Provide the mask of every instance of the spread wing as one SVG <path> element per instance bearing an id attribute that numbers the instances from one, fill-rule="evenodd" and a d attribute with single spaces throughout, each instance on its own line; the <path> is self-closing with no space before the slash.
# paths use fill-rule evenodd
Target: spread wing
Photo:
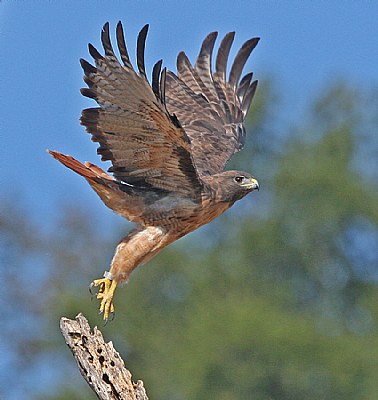
<path id="1" fill-rule="evenodd" d="M 225 165 L 234 153 L 242 149 L 245 141 L 245 130 L 243 123 L 256 90 L 257 82 L 252 80 L 253 74 L 249 73 L 239 81 L 244 66 L 251 52 L 258 43 L 259 38 L 250 39 L 243 45 L 237 54 L 230 71 L 228 80 L 226 80 L 227 61 L 234 36 L 234 32 L 228 33 L 221 42 L 216 59 L 215 74 L 212 70 L 212 55 L 217 32 L 213 32 L 208 35 L 203 42 L 199 55 L 193 68 L 184 52 L 179 53 L 177 60 L 177 75 L 167 70 L 166 95 L 167 107 L 170 113 L 175 114 L 191 140 L 191 150 L 195 164 L 200 176 L 216 174 L 223 171 Z"/>
<path id="2" fill-rule="evenodd" d="M 105 53 L 104 57 L 90 44 L 89 51 L 95 62 L 95 66 L 82 59 L 80 60 L 85 74 L 84 79 L 89 88 L 81 89 L 82 95 L 95 99 L 100 107 L 85 109 L 82 113 L 81 122 L 92 135 L 92 140 L 99 143 L 98 154 L 102 155 L 102 160 L 111 160 L 112 166 L 109 170 L 118 181 L 152 190 L 161 190 L 196 199 L 201 191 L 201 184 L 191 157 L 190 140 L 176 119 L 168 113 L 165 103 L 165 68 L 161 73 L 161 60 L 156 64 L 153 70 L 152 86 L 148 83 L 144 63 L 144 51 L 148 25 L 143 28 L 139 34 L 137 42 L 137 64 L 139 73 L 135 72 L 128 55 L 121 23 L 119 21 L 116 31 L 117 42 L 122 65 L 114 53 L 110 40 L 108 23 L 104 25 L 101 38 Z"/>

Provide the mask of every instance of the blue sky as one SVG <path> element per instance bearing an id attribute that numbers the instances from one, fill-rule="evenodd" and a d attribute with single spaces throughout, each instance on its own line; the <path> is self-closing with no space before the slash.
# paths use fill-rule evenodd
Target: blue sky
<path id="1" fill-rule="evenodd" d="M 192 61 L 197 54 L 202 40 L 209 31 L 218 30 L 222 36 L 231 29 L 236 31 L 235 49 L 252 36 L 260 36 L 261 40 L 246 68 L 254 71 L 257 78 L 273 76 L 278 85 L 287 121 L 300 121 L 313 95 L 335 77 L 341 77 L 361 86 L 377 85 L 378 55 L 377 49 L 378 27 L 378 1 L 224 1 L 220 2 L 206 1 L 191 2 L 165 1 L 15 1 L 5 0 L 0 3 L 0 42 L 1 50 L 0 67 L 1 73 L 0 118 L 1 146 L 0 163 L 1 195 L 15 196 L 19 193 L 35 218 L 49 221 L 60 204 L 73 203 L 79 197 L 108 218 L 110 214 L 82 180 L 48 156 L 44 149 L 49 148 L 68 153 L 79 159 L 100 163 L 95 151 L 96 147 L 79 124 L 80 110 L 95 104 L 80 95 L 79 88 L 83 86 L 79 57 L 90 59 L 86 43 L 91 42 L 98 47 L 101 29 L 104 22 L 109 21 L 113 31 L 118 20 L 123 20 L 130 55 L 135 54 L 136 34 L 145 23 L 151 24 L 146 49 L 146 62 L 149 72 L 156 60 L 163 58 L 166 67 L 173 69 L 178 51 L 185 50 Z"/>
<path id="2" fill-rule="evenodd" d="M 94 106 L 94 102 L 81 96 L 79 88 L 84 86 L 79 58 L 91 59 L 86 48 L 89 41 L 100 49 L 100 31 L 105 22 L 110 21 L 113 36 L 117 21 L 122 20 L 130 54 L 134 60 L 136 36 L 145 23 L 150 23 L 150 28 L 146 50 L 146 63 L 148 72 L 159 58 L 163 58 L 165 66 L 174 70 L 178 51 L 185 50 L 191 60 L 196 56 L 203 38 L 211 31 L 218 30 L 222 36 L 229 31 L 237 31 L 233 54 L 244 41 L 255 36 L 260 36 L 261 40 L 247 65 L 247 70 L 253 70 L 258 79 L 273 77 L 280 92 L 283 115 L 287 124 L 302 120 L 314 96 L 334 78 L 342 78 L 362 87 L 377 85 L 378 57 L 378 1 L 196 1 L 150 1 L 10 0 L 2 0 L 0 4 L 0 139 L 0 194 L 13 200 L 18 194 L 33 218 L 42 224 L 56 223 L 59 206 L 87 202 L 88 208 L 97 212 L 94 218 L 109 225 L 121 219 L 107 209 L 82 179 L 53 160 L 44 150 L 48 148 L 70 154 L 82 161 L 87 160 L 101 165 L 96 153 L 97 144 L 92 143 L 79 122 L 80 113 L 83 108 Z"/>

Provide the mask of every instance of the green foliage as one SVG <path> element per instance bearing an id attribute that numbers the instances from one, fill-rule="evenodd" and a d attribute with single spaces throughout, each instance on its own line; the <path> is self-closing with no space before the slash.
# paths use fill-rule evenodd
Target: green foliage
<path id="1" fill-rule="evenodd" d="M 216 221 L 172 245 L 134 273 L 128 285 L 116 293 L 116 319 L 103 329 L 106 338 L 113 341 L 136 379 L 143 379 L 150 399 L 222 399 L 295 400 L 310 399 L 374 399 L 378 390 L 378 373 L 376 367 L 378 340 L 376 332 L 378 262 L 374 247 L 378 239 L 378 217 L 376 188 L 360 173 L 358 151 L 361 141 L 370 141 L 373 133 L 363 128 L 367 120 L 366 110 L 361 108 L 365 94 L 338 83 L 315 102 L 311 121 L 294 135 L 284 134 L 285 145 L 279 137 L 280 148 L 270 151 L 260 133 L 267 131 L 270 103 L 261 97 L 257 99 L 259 114 L 249 123 L 261 131 L 250 135 L 255 137 L 258 149 L 249 146 L 237 161 L 243 163 L 260 150 L 266 159 L 260 157 L 252 170 L 263 187 L 259 193 L 254 193 Z M 51 235 L 37 242 L 41 253 L 49 251 L 46 276 L 41 280 L 47 302 L 40 310 L 40 320 L 47 334 L 44 340 L 35 340 L 34 344 L 45 356 L 56 359 L 64 368 L 56 376 L 59 392 L 45 388 L 44 399 L 91 398 L 56 328 L 60 315 L 72 317 L 80 311 L 88 316 L 91 324 L 102 324 L 96 313 L 97 302 L 90 302 L 85 286 L 105 269 L 119 235 L 105 238 L 91 216 L 70 209 Z"/>

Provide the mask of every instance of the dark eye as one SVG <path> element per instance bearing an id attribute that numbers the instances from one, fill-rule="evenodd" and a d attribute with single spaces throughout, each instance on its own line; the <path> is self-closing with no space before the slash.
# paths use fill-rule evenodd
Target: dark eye
<path id="1" fill-rule="evenodd" d="M 242 183 L 245 177 L 243 176 L 236 176 L 234 179 L 235 182 L 238 183 Z"/>

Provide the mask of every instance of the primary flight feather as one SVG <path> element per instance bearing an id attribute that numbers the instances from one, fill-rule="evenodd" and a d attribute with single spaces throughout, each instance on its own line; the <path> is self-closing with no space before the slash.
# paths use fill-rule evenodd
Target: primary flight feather
<path id="1" fill-rule="evenodd" d="M 100 309 L 106 321 L 114 310 L 113 295 L 118 284 L 127 281 L 131 273 L 137 266 L 151 258 L 170 243 L 214 219 L 251 191 L 259 188 L 257 180 L 249 173 L 237 171 L 224 171 L 224 167 L 232 155 L 243 148 L 246 133 L 243 123 L 258 85 L 250 72 L 240 79 L 245 63 L 258 42 L 258 38 L 249 39 L 238 52 L 231 67 L 228 80 L 226 76 L 227 62 L 234 36 L 233 32 L 227 34 L 222 41 L 217 53 L 214 73 L 212 65 L 213 48 L 217 37 L 217 32 L 210 33 L 203 41 L 200 52 L 193 67 L 184 52 L 180 52 L 177 58 L 177 74 L 162 67 L 162 61 L 158 61 L 153 68 L 151 85 L 146 75 L 144 55 L 148 24 L 140 31 L 137 41 L 137 72 L 131 64 L 125 41 L 121 21 L 115 30 L 121 63 L 115 54 L 110 39 L 108 22 L 104 26 L 101 37 L 105 55 L 101 55 L 91 44 L 89 50 L 95 65 L 80 59 L 87 88 L 81 89 L 82 95 L 94 99 L 100 107 L 84 109 L 80 121 L 92 136 L 92 140 L 99 143 L 98 153 L 102 159 L 111 161 L 110 175 L 91 163 L 82 164 L 70 156 L 50 150 L 51 155 L 69 168 L 84 177 L 108 207 L 136 224 L 136 228 L 129 233 L 118 245 L 109 270 L 105 272 L 104 277 L 93 282 L 93 286 L 99 286 L 97 297 L 101 302 Z"/>

